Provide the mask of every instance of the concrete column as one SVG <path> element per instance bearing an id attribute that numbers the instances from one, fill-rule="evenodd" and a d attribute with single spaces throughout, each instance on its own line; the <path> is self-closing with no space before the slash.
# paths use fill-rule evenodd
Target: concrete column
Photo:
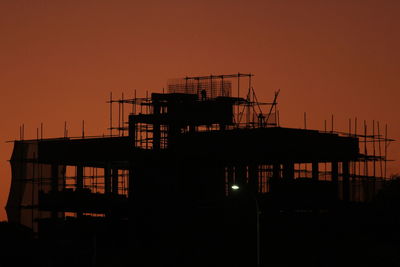
<path id="1" fill-rule="evenodd" d="M 180 132 L 180 126 L 172 123 L 171 122 L 168 126 L 168 147 L 169 147 L 173 146 L 176 140 L 176 139 Z"/>
<path id="2" fill-rule="evenodd" d="M 53 192 L 60 191 L 58 190 L 59 180 L 59 166 L 56 164 L 52 164 L 51 167 L 51 191 L 55 191 Z"/>
<path id="3" fill-rule="evenodd" d="M 312 164 L 312 180 L 317 181 L 319 180 L 319 162 L 317 161 L 313 161 Z"/>
<path id="4" fill-rule="evenodd" d="M 77 165 L 76 168 L 76 190 L 78 191 L 82 190 L 84 186 L 83 175 L 83 166 Z"/>
<path id="5" fill-rule="evenodd" d="M 134 172 L 133 168 L 132 163 L 130 163 L 130 167 L 128 173 L 128 180 L 129 178 L 128 184 L 129 188 L 128 189 L 128 198 L 130 202 L 133 196 L 133 188 L 134 176 Z"/>
<path id="6" fill-rule="evenodd" d="M 153 124 L 153 149 L 156 150 L 160 150 L 160 146 L 161 132 L 160 127 L 159 118 L 161 111 L 161 107 L 159 103 L 155 102 L 153 106 L 154 111 L 154 115 L 155 121 Z"/>
<path id="7" fill-rule="evenodd" d="M 273 171 L 272 178 L 282 178 L 280 177 L 281 175 L 281 168 L 280 164 L 275 163 L 274 165 L 273 163 Z"/>
<path id="8" fill-rule="evenodd" d="M 342 164 L 343 182 L 343 199 L 345 202 L 349 202 L 350 200 L 350 184 L 349 177 L 350 179 L 349 166 L 349 161 L 344 161 Z"/>
<path id="9" fill-rule="evenodd" d="M 130 115 L 129 118 L 129 128 L 128 126 L 129 137 L 133 146 L 136 146 L 136 126 L 135 122 L 134 115 Z"/>
<path id="10" fill-rule="evenodd" d="M 336 161 L 332 161 L 331 164 L 331 178 L 333 186 L 334 186 L 335 198 L 337 198 L 339 197 L 338 192 L 338 162 Z"/>
<path id="11" fill-rule="evenodd" d="M 333 183 L 338 184 L 338 163 L 337 161 L 333 161 L 332 160 L 331 165 L 332 181 Z"/>
<path id="12" fill-rule="evenodd" d="M 280 177 L 281 179 L 281 164 L 277 163 L 274 163 L 272 167 L 272 177 L 269 182 L 270 187 L 269 190 L 270 192 L 274 192 L 274 191 L 276 188 L 277 182 L 278 184 Z"/>
<path id="13" fill-rule="evenodd" d="M 84 182 L 83 181 L 83 173 L 84 171 L 83 166 L 79 165 L 77 165 L 76 168 L 76 185 L 75 189 L 78 193 L 79 192 L 83 189 Z M 77 217 L 79 218 L 83 216 L 83 212 L 80 210 L 78 210 L 77 213 Z"/>
<path id="14" fill-rule="evenodd" d="M 250 189 L 253 193 L 257 193 L 258 191 L 258 187 L 259 183 L 258 178 L 258 165 L 256 164 L 251 164 L 248 166 L 249 176 L 249 185 Z"/>
<path id="15" fill-rule="evenodd" d="M 118 170 L 117 168 L 113 168 L 112 171 L 112 193 L 115 195 L 119 194 L 118 193 L 118 183 L 119 179 L 118 174 Z"/>
<path id="16" fill-rule="evenodd" d="M 59 171 L 58 173 L 59 166 L 56 164 L 52 164 L 51 167 L 51 191 L 53 192 L 57 192 L 59 188 L 58 189 L 59 181 L 59 175 L 58 177 Z M 51 216 L 53 219 L 58 218 L 58 212 L 53 210 L 51 212 Z"/>
<path id="17" fill-rule="evenodd" d="M 292 162 L 287 162 L 283 164 L 283 178 L 286 179 L 294 179 L 294 163 Z"/>
<path id="18" fill-rule="evenodd" d="M 106 164 L 105 168 L 104 169 L 104 185 L 105 189 L 104 193 L 106 194 L 110 194 L 111 192 L 111 168 L 110 164 Z"/>

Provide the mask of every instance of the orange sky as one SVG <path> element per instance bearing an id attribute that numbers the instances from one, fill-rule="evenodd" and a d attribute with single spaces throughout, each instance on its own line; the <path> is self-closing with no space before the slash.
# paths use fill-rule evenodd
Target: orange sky
<path id="1" fill-rule="evenodd" d="M 107 133 L 108 109 L 105 103 L 110 92 L 131 96 L 134 89 L 143 97 L 146 90 L 160 92 L 167 79 L 189 75 L 226 74 L 249 71 L 256 75 L 253 84 L 260 100 L 272 100 L 274 90 L 281 88 L 279 103 L 282 126 L 303 127 L 303 113 L 307 111 L 307 128 L 324 129 L 324 120 L 335 114 L 335 130 L 347 130 L 348 119 L 357 116 L 359 120 L 379 120 L 382 125 L 389 124 L 389 136 L 400 141 L 399 107 L 400 95 L 400 16 L 400 1 L 362 1 L 358 0 L 316 1 L 284 0 L 266 1 L 100 1 L 0 0 L 0 88 L 1 92 L 0 175 L 0 220 L 6 220 L 4 209 L 8 194 L 10 179 L 10 168 L 7 161 L 11 156 L 12 145 L 4 142 L 18 137 L 20 124 L 25 123 L 25 138 L 36 138 L 36 128 L 43 122 L 45 126 L 45 137 L 63 136 L 64 121 L 68 121 L 70 135 L 78 136 L 81 132 L 81 120 L 85 119 L 87 135 Z M 389 146 L 390 158 L 400 161 L 400 144 L 394 143 Z M 400 172 L 399 162 L 390 163 L 388 173 Z"/>

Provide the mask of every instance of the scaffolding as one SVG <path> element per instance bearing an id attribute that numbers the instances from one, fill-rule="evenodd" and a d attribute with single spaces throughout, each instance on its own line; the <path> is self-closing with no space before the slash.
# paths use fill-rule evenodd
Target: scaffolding
<path id="1" fill-rule="evenodd" d="M 278 104 L 279 90 L 275 91 L 272 102 L 260 102 L 252 85 L 253 74 L 238 73 L 229 75 L 217 75 L 190 77 L 169 80 L 167 85 L 168 93 L 150 95 L 147 91 L 145 97 L 136 97 L 136 90 L 132 98 L 126 98 L 123 93 L 120 99 L 114 99 L 111 92 L 108 102 L 109 106 L 109 135 L 103 136 L 99 139 L 120 141 L 124 144 L 132 144 L 135 152 L 139 150 L 149 152 L 169 149 L 171 134 L 186 136 L 195 133 L 221 133 L 274 128 L 280 129 Z M 241 180 L 251 184 L 256 179 L 255 185 L 258 194 L 270 194 L 274 179 L 288 176 L 296 181 L 315 181 L 331 183 L 336 187 L 340 199 L 355 202 L 367 202 L 372 200 L 376 194 L 390 178 L 387 174 L 388 148 L 393 139 L 388 138 L 388 129 L 387 125 L 382 129 L 379 122 L 373 121 L 370 127 L 365 120 L 360 132 L 356 117 L 353 124 L 350 119 L 348 132 L 335 131 L 333 117 L 331 123 L 331 130 L 327 129 L 326 122 L 324 131 L 307 131 L 305 114 L 305 129 L 298 134 L 312 134 L 349 138 L 357 141 L 359 153 L 347 163 L 322 160 L 316 162 L 304 161 L 292 162 L 289 167 L 282 162 L 273 163 L 269 162 L 245 163 L 241 165 L 228 163 L 223 167 L 225 196 L 232 195 L 231 186 Z M 40 194 L 54 191 L 63 192 L 65 197 L 72 197 L 72 193 L 92 198 L 94 202 L 103 203 L 102 195 L 106 195 L 126 202 L 130 191 L 129 182 L 130 163 L 128 158 L 108 166 L 106 162 L 86 164 L 63 164 L 56 167 L 39 161 L 37 147 L 41 142 L 54 141 L 65 142 L 95 139 L 85 135 L 84 122 L 82 122 L 82 137 L 69 137 L 66 122 L 64 126 L 64 137 L 56 139 L 43 139 L 43 123 L 37 131 L 37 140 L 24 140 L 24 126 L 20 126 L 20 140 L 15 142 L 21 146 L 13 162 L 15 171 L 13 181 L 23 188 L 21 195 L 21 207 L 24 213 L 31 212 L 30 221 L 24 223 L 37 231 L 37 221 L 47 217 L 86 216 L 106 216 L 105 209 L 89 209 L 85 211 L 74 211 L 74 207 L 63 211 L 52 212 L 51 206 L 45 210 L 38 209 Z M 181 123 L 177 129 L 173 129 L 174 120 L 168 120 L 167 115 L 172 113 L 170 102 L 176 103 L 188 103 L 210 113 L 206 120 L 194 123 Z M 217 120 L 210 119 L 214 115 L 213 106 L 226 106 L 227 116 Z M 346 193 L 343 188 L 347 188 L 349 199 L 345 199 Z M 25 173 L 18 173 L 17 169 L 24 169 Z M 179 110 L 175 113 L 185 113 L 185 110 Z M 346 187 L 347 177 L 349 185 Z"/>
<path id="2" fill-rule="evenodd" d="M 368 202 L 373 200 L 376 195 L 385 185 L 392 178 L 387 175 L 387 163 L 394 160 L 388 159 L 387 154 L 390 143 L 396 140 L 388 138 L 388 127 L 385 125 L 383 134 L 380 127 L 380 123 L 373 120 L 370 128 L 364 120 L 362 131 L 358 133 L 357 117 L 354 121 L 354 127 L 352 130 L 352 122 L 349 118 L 349 127 L 348 132 L 334 131 L 333 116 L 332 117 L 332 126 L 331 130 L 326 129 L 326 120 L 325 123 L 325 129 L 319 133 L 326 134 L 331 134 L 339 136 L 358 139 L 359 152 L 355 160 L 349 161 L 349 172 L 350 184 L 349 201 L 354 202 Z M 293 179 L 297 180 L 309 180 L 314 179 L 320 181 L 332 182 L 336 179 L 339 196 L 342 201 L 344 192 L 342 190 L 344 181 L 343 174 L 343 164 L 336 162 L 337 166 L 334 167 L 331 162 L 325 161 L 321 161 L 317 163 L 317 167 L 313 167 L 313 163 L 307 162 L 298 162 L 293 164 Z M 251 172 L 256 172 L 258 187 L 258 193 L 263 194 L 269 193 L 274 176 L 280 177 L 284 177 L 283 164 L 274 165 L 272 164 L 261 164 L 256 166 L 247 166 L 241 171 L 246 181 L 251 179 Z M 233 167 L 225 167 L 225 190 L 227 195 L 232 194 L 230 189 L 232 185 L 237 183 L 238 171 Z M 313 169 L 317 169 L 317 174 L 313 173 Z M 333 177 L 336 171 L 337 178 Z M 332 168 L 337 168 L 334 172 Z"/>
<path id="3" fill-rule="evenodd" d="M 278 97 L 280 90 L 276 91 L 272 102 L 259 102 L 251 81 L 254 74 L 246 74 L 240 73 L 228 75 L 218 75 L 187 77 L 179 79 L 170 79 L 167 84 L 168 94 L 177 95 L 191 95 L 195 96 L 196 102 L 224 100 L 232 102 L 233 108 L 233 113 L 232 115 L 233 125 L 227 125 L 227 129 L 279 127 Z M 128 136 L 129 124 L 128 119 L 129 115 L 153 115 L 155 102 L 146 90 L 146 97 L 137 97 L 135 89 L 133 98 L 125 98 L 123 93 L 119 99 L 114 99 L 112 92 L 107 102 L 109 105 L 109 136 Z M 135 131 L 136 141 L 135 146 L 145 149 L 152 149 L 153 131 L 153 123 L 138 123 Z M 196 131 L 216 131 L 220 129 L 218 124 L 209 124 L 196 126 Z M 161 125 L 161 148 L 167 148 L 167 141 L 168 129 L 167 125 Z M 165 114 L 168 112 L 165 100 L 161 107 L 160 113 Z M 182 128 L 182 133 L 189 132 L 189 127 Z M 237 95 L 233 96 L 235 91 Z"/>

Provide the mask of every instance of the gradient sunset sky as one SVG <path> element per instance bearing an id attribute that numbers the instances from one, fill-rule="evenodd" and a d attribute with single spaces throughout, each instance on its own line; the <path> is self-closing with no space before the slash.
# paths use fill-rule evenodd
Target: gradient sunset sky
<path id="1" fill-rule="evenodd" d="M 130 98 L 136 88 L 139 96 L 144 96 L 146 91 L 161 92 L 169 78 L 212 74 L 255 73 L 253 84 L 260 100 L 271 101 L 275 90 L 281 89 L 279 100 L 281 126 L 303 128 L 303 113 L 307 112 L 307 128 L 323 130 L 325 120 L 330 120 L 332 113 L 335 117 L 335 130 L 347 131 L 348 119 L 358 117 L 360 130 L 364 119 L 372 126 L 372 120 L 389 125 L 389 137 L 400 140 L 400 33 L 400 1 L 336 0 L 309 1 L 305 0 L 247 1 L 157 1 L 21 0 L 0 0 L 0 88 L 1 92 L 0 173 L 0 220 L 6 220 L 4 208 L 8 195 L 11 173 L 8 161 L 12 151 L 12 144 L 4 141 L 18 138 L 20 124 L 25 123 L 25 138 L 36 138 L 36 129 L 44 122 L 44 137 L 63 137 L 64 121 L 68 121 L 69 136 L 81 135 L 81 121 L 85 120 L 87 135 L 108 134 L 108 107 L 105 103 L 111 91 L 119 97 L 123 91 Z M 399 141 L 389 145 L 389 157 L 395 161 L 389 164 L 388 174 L 399 172 L 400 148 Z"/>

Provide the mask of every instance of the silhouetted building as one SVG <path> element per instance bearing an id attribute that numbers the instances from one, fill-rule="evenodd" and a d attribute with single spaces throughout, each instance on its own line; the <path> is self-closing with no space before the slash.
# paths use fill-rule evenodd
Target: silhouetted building
<path id="1" fill-rule="evenodd" d="M 365 203 L 371 200 L 383 183 L 385 156 L 378 148 L 391 140 L 378 135 L 334 132 L 280 127 L 277 109 L 277 92 L 272 103 L 259 103 L 251 85 L 251 74 L 236 74 L 185 78 L 170 81 L 167 93 L 154 93 L 145 98 L 110 100 L 110 136 L 70 138 L 69 137 L 15 141 L 11 159 L 12 181 L 9 199 L 6 208 L 9 221 L 31 227 L 49 252 L 49 261 L 56 265 L 83 263 L 88 265 L 123 266 L 131 263 L 135 266 L 252 266 L 274 260 L 270 253 L 273 239 L 278 247 L 280 238 L 274 229 L 294 228 L 289 222 L 301 222 L 319 214 L 326 214 L 354 203 Z M 366 145 L 371 146 L 373 141 L 374 155 L 367 155 Z M 245 97 L 240 96 L 240 86 L 245 93 Z M 118 107 L 117 127 L 114 118 Z"/>

